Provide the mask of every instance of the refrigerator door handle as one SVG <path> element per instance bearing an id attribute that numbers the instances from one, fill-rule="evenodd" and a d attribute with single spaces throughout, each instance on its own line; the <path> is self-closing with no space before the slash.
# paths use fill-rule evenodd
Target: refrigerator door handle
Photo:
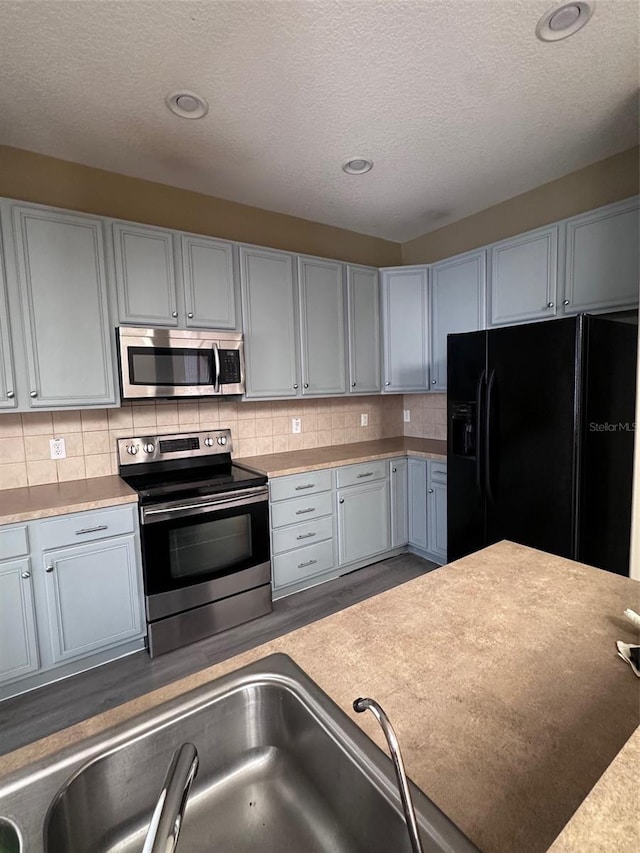
<path id="1" fill-rule="evenodd" d="M 476 487 L 481 500 L 485 499 L 482 480 L 483 455 L 482 430 L 482 404 L 484 397 L 484 389 L 486 381 L 486 371 L 484 368 L 478 380 L 476 391 Z"/>
<path id="2" fill-rule="evenodd" d="M 492 369 L 488 380 L 486 396 L 485 425 L 484 437 L 485 459 L 485 485 L 487 497 L 491 503 L 495 502 L 491 479 L 491 425 L 492 403 L 492 394 L 496 379 L 495 369 Z"/>

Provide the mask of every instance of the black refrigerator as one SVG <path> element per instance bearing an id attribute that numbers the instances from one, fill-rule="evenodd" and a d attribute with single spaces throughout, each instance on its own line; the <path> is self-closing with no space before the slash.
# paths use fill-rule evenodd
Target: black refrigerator
<path id="1" fill-rule="evenodd" d="M 637 324 L 587 315 L 448 336 L 448 474 L 447 478 L 448 552 L 449 562 L 504 538 L 627 576 L 629 568 L 637 349 Z"/>

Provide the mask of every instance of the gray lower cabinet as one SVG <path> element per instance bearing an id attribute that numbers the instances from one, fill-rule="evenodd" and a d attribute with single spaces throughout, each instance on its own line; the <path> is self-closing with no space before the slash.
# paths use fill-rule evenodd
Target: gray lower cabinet
<path id="1" fill-rule="evenodd" d="M 250 247 L 240 247 L 240 267 L 246 370 L 246 398 L 274 398 L 295 396 L 299 393 L 300 383 L 297 352 L 299 344 L 296 323 L 296 302 L 294 284 L 294 257 L 288 253 Z"/>
<path id="2" fill-rule="evenodd" d="M 78 545 L 45 553 L 42 561 L 46 575 L 46 595 L 53 650 L 53 661 L 57 663 L 81 656 L 141 635 L 143 626 L 141 608 L 142 591 L 140 587 L 134 535 L 128 535 L 92 544 Z"/>
<path id="3" fill-rule="evenodd" d="M 17 406 L 16 388 L 12 347 L 4 266 L 4 254 L 2 250 L 2 238 L 0 233 L 0 409 L 13 409 Z"/>
<path id="4" fill-rule="evenodd" d="M 626 201 L 601 208 L 567 220 L 565 293 L 563 303 L 564 313 L 569 314 L 594 311 L 619 310 L 636 307 L 638 303 L 638 284 L 640 276 L 640 245 L 638 237 L 640 230 L 640 203 L 637 196 Z"/>
<path id="5" fill-rule="evenodd" d="M 387 392 L 401 392 L 424 391 L 429 389 L 428 296 L 428 266 L 387 269 L 382 270 L 383 348 L 384 376 L 383 390 Z"/>
<path id="6" fill-rule="evenodd" d="M 446 563 L 447 539 L 447 474 L 446 461 L 409 459 L 409 545 L 419 553 L 439 563 Z"/>
<path id="7" fill-rule="evenodd" d="M 558 251 L 559 225 L 554 225 L 525 233 L 493 245 L 489 251 L 490 283 L 490 326 L 499 326 L 555 317 L 558 310 Z"/>
<path id="8" fill-rule="evenodd" d="M 114 406 L 117 400 L 113 336 L 109 319 L 103 240 L 103 223 L 101 219 L 53 210 L 34 205 L 9 204 L 15 255 L 7 251 L 7 205 L 5 201 L 3 221 L 5 229 L 5 257 L 15 261 L 12 278 L 15 286 L 15 300 L 19 305 L 23 321 L 21 336 L 26 358 L 25 385 L 19 408 L 40 408 Z"/>
<path id="9" fill-rule="evenodd" d="M 389 482 L 385 479 L 361 485 L 342 488 L 337 491 L 339 563 L 343 565 L 359 561 L 365 558 L 375 556 L 390 549 Z"/>
<path id="10" fill-rule="evenodd" d="M 427 510 L 427 465 L 425 460 L 410 458 L 408 462 L 409 525 L 409 544 L 416 548 L 426 551 L 428 543 Z"/>
<path id="11" fill-rule="evenodd" d="M 408 461 L 405 457 L 389 461 L 390 504 L 391 518 L 391 549 L 406 545 L 409 540 L 409 515 L 408 492 Z"/>
<path id="12" fill-rule="evenodd" d="M 39 669 L 38 644 L 35 616 L 30 560 L 26 558 L 20 560 L 0 562 L 0 683 L 29 675 Z"/>
<path id="13" fill-rule="evenodd" d="M 348 351 L 349 373 L 348 385 L 350 393 L 379 393 L 381 388 L 379 292 L 379 278 L 378 269 L 348 265 L 347 270 L 348 324 Z"/>
<path id="14" fill-rule="evenodd" d="M 431 370 L 431 389 L 440 391 L 447 389 L 447 334 L 480 330 L 486 327 L 485 307 L 486 303 L 486 249 L 468 253 L 434 264 L 431 269 L 431 339 L 432 347 Z"/>

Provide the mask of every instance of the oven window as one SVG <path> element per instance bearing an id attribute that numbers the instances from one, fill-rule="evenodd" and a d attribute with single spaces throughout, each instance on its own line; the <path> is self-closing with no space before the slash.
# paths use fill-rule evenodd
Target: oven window
<path id="1" fill-rule="evenodd" d="M 128 347 L 129 381 L 131 385 L 157 386 L 197 386 L 214 384 L 213 350 L 207 349 L 163 347 Z"/>
<path id="2" fill-rule="evenodd" d="M 252 553 L 251 515 L 245 514 L 200 523 L 194 526 L 177 528 L 169 530 L 169 569 L 171 577 L 175 580 L 182 578 L 193 578 L 199 575 L 207 575 L 241 563 L 249 559 Z"/>

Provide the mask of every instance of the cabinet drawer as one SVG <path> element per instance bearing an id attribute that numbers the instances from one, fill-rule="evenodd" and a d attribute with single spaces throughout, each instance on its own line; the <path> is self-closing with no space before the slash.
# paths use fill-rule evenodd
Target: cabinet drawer
<path id="1" fill-rule="evenodd" d="M 28 530 L 26 526 L 15 527 L 0 529 L 0 559 L 11 559 L 17 557 L 29 555 L 29 547 Z"/>
<path id="2" fill-rule="evenodd" d="M 77 513 L 40 522 L 40 537 L 43 550 L 116 536 L 134 531 L 134 514 L 130 505 L 127 506 L 93 512 Z"/>
<path id="3" fill-rule="evenodd" d="M 436 482 L 447 483 L 447 464 L 443 462 L 429 461 L 429 466 L 431 479 Z"/>
<path id="4" fill-rule="evenodd" d="M 386 479 L 388 460 L 377 461 L 365 463 L 339 468 L 337 474 L 337 482 L 338 488 L 354 485 L 361 485 L 365 483 L 377 480 Z"/>
<path id="5" fill-rule="evenodd" d="M 332 492 L 325 492 L 319 494 L 275 504 L 271 506 L 271 519 L 272 529 L 295 523 L 308 521 L 314 518 L 332 514 Z"/>
<path id="6" fill-rule="evenodd" d="M 284 554 L 272 558 L 272 564 L 274 584 L 276 588 L 288 585 L 331 569 L 334 565 L 334 550 L 332 541 L 328 540 Z"/>
<path id="7" fill-rule="evenodd" d="M 287 499 L 301 497 L 310 494 L 331 490 L 332 484 L 332 470 L 320 470 L 305 474 L 276 478 L 270 481 L 270 499 L 275 502 Z"/>
<path id="8" fill-rule="evenodd" d="M 279 529 L 273 532 L 273 552 L 276 554 L 325 540 L 333 538 L 333 516 L 328 516 L 318 520 Z"/>

